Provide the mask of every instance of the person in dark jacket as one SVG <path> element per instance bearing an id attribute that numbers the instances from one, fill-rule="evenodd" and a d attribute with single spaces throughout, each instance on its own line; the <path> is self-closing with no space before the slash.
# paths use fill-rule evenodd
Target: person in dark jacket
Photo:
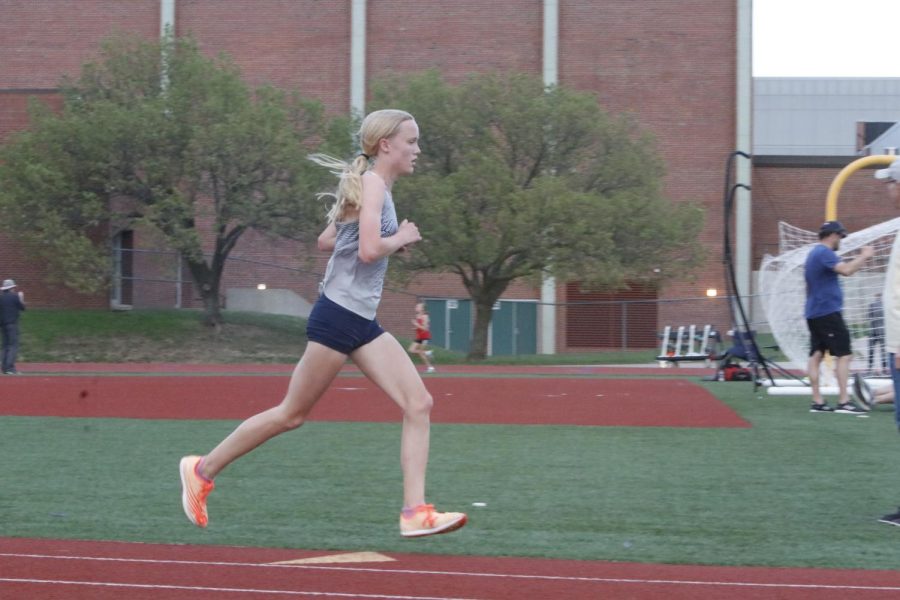
<path id="1" fill-rule="evenodd" d="M 8 375 L 18 374 L 15 364 L 19 343 L 19 335 L 18 322 L 20 312 L 25 310 L 24 295 L 23 291 L 17 291 L 17 284 L 11 279 L 5 279 L 0 287 L 0 333 L 2 333 L 2 373 Z"/>

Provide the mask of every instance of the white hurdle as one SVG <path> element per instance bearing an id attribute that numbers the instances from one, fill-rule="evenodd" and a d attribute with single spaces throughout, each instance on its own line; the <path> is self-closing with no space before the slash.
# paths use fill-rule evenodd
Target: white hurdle
<path id="1" fill-rule="evenodd" d="M 659 354 L 657 358 L 660 367 L 666 367 L 668 362 L 664 359 L 668 356 L 669 340 L 671 333 L 671 326 L 666 325 L 662 334 Z"/>
<path id="2" fill-rule="evenodd" d="M 699 361 L 708 359 L 708 346 L 712 326 L 707 323 L 704 327 L 698 350 L 695 350 L 697 338 L 697 327 L 694 323 L 688 326 L 681 325 L 675 330 L 674 343 L 671 343 L 673 329 L 672 326 L 666 325 L 661 336 L 660 350 L 657 359 L 660 367 L 666 367 L 671 364 L 677 366 L 680 361 Z"/>

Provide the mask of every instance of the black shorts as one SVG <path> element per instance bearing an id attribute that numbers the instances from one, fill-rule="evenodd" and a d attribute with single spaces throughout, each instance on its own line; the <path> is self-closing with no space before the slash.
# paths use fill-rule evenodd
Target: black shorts
<path id="1" fill-rule="evenodd" d="M 807 320 L 808 327 L 810 332 L 810 356 L 819 351 L 823 352 L 827 350 L 834 357 L 846 356 L 851 354 L 851 344 L 849 331 L 840 312 L 837 312 Z"/>
<path id="2" fill-rule="evenodd" d="M 414 340 L 416 344 L 419 344 L 424 346 L 429 344 L 431 338 L 421 339 L 418 338 Z"/>
<path id="3" fill-rule="evenodd" d="M 320 344 L 347 355 L 380 336 L 384 331 L 375 319 L 369 320 L 335 303 L 322 294 L 314 305 L 309 317 L 306 330 L 308 340 Z"/>

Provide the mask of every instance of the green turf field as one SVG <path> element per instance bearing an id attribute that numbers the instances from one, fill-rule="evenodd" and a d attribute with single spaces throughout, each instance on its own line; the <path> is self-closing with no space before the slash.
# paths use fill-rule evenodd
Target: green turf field
<path id="1" fill-rule="evenodd" d="M 472 522 L 457 534 L 419 540 L 401 540 L 395 524 L 400 503 L 399 424 L 313 423 L 271 441 L 222 472 L 210 500 L 211 526 L 205 531 L 190 526 L 181 511 L 177 463 L 182 454 L 207 450 L 235 426 L 231 421 L 166 421 L 0 417 L 0 535 L 353 550 L 551 557 L 649 562 L 871 568 L 900 568 L 900 530 L 874 520 L 900 503 L 900 468 L 895 460 L 898 441 L 891 411 L 881 410 L 868 417 L 808 414 L 806 398 L 756 397 L 749 383 L 709 383 L 710 389 L 754 424 L 752 429 L 603 428 L 549 426 L 434 425 L 428 495 L 441 509 L 469 511 Z"/>

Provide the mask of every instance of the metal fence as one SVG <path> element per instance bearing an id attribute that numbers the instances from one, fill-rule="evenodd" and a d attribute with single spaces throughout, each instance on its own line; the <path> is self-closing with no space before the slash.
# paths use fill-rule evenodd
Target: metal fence
<path id="1" fill-rule="evenodd" d="M 659 348 L 663 328 L 695 325 L 698 332 L 707 325 L 721 334 L 732 328 L 728 299 L 723 297 L 650 300 L 607 300 L 544 304 L 539 301 L 539 290 L 534 290 L 533 296 L 519 294 L 513 298 L 505 298 L 495 305 L 489 337 L 489 353 L 516 354 L 613 350 L 647 350 Z M 221 284 L 221 306 L 225 309 L 305 316 L 316 298 L 323 275 L 323 265 L 301 265 L 297 256 L 279 256 L 232 255 L 227 261 Z M 137 308 L 202 308 L 202 302 L 188 271 L 177 252 L 158 250 L 122 250 L 118 252 L 116 276 L 112 290 L 112 303 Z M 425 301 L 431 313 L 436 344 L 467 352 L 476 310 L 460 285 L 449 285 L 446 279 L 430 287 L 419 283 L 408 288 L 386 283 L 378 318 L 383 327 L 400 337 L 409 338 L 412 332 L 410 323 L 416 302 Z M 753 321 L 753 327 L 765 332 L 765 323 Z M 750 298 L 751 313 L 762 314 Z"/>

